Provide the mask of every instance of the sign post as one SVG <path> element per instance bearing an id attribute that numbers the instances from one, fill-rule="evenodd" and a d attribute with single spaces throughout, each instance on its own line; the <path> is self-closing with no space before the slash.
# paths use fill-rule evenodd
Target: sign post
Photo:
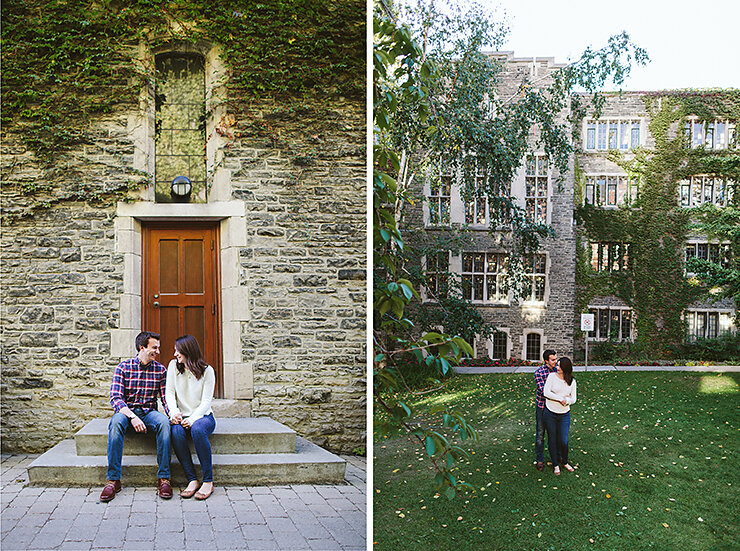
<path id="1" fill-rule="evenodd" d="M 594 329 L 595 318 L 594 314 L 581 314 L 581 331 L 585 331 L 585 369 L 587 372 L 588 362 L 588 332 L 593 331 Z"/>

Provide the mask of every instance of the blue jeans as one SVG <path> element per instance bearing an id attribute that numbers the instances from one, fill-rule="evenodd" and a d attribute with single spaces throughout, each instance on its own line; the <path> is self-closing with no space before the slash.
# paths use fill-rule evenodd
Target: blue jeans
<path id="1" fill-rule="evenodd" d="M 552 412 L 545 407 L 543 418 L 548 437 L 548 450 L 554 467 L 568 463 L 568 456 L 569 448 L 568 444 L 570 421 L 570 412 L 560 414 Z"/>
<path id="2" fill-rule="evenodd" d="M 189 430 L 180 425 L 172 425 L 172 441 L 175 452 L 189 482 L 197 480 L 187 439 L 187 433 L 190 432 L 199 461 L 203 477 L 203 482 L 213 482 L 211 448 L 208 436 L 215 431 L 215 420 L 212 413 L 195 421 Z"/>
<path id="3" fill-rule="evenodd" d="M 144 415 L 139 408 L 132 409 L 139 417 L 145 425 L 149 433 L 154 432 L 156 437 L 158 470 L 157 478 L 170 479 L 170 425 L 168 417 L 157 410 L 153 410 Z M 134 431 L 130 420 L 122 413 L 118 412 L 114 414 L 109 423 L 109 430 L 107 451 L 108 461 L 107 479 L 112 480 L 121 480 L 121 467 L 125 433 L 129 430 Z"/>
<path id="4" fill-rule="evenodd" d="M 545 427 L 543 419 L 543 413 L 545 408 L 540 408 L 536 406 L 536 437 L 535 444 L 536 462 L 544 462 L 544 445 Z"/>

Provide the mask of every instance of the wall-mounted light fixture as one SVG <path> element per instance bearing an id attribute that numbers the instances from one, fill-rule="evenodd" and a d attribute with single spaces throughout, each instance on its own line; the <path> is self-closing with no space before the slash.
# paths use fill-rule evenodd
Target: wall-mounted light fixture
<path id="1" fill-rule="evenodd" d="M 192 185 L 190 179 L 185 176 L 176 176 L 171 183 L 171 194 L 176 201 L 188 201 L 192 190 Z"/>

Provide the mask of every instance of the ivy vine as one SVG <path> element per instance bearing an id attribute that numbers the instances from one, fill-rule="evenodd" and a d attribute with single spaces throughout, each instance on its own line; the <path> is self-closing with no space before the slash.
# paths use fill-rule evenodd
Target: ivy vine
<path id="1" fill-rule="evenodd" d="M 2 47 L 2 136 L 10 154 L 22 156 L 24 150 L 30 151 L 43 174 L 13 179 L 21 195 L 39 197 L 35 206 L 41 207 L 53 187 L 64 187 L 64 200 L 89 200 L 122 197 L 145 182 L 149 176 L 117 163 L 129 176 L 125 182 L 106 186 L 94 185 L 66 158 L 73 149 L 89 144 L 102 144 L 92 124 L 97 118 L 138 108 L 138 99 L 142 86 L 150 85 L 156 75 L 137 61 L 137 49 L 142 42 L 153 50 L 165 44 L 197 44 L 203 41 L 219 45 L 229 72 L 227 83 L 229 111 L 258 119 L 247 105 L 268 97 L 283 109 L 294 109 L 306 102 L 327 104 L 328 100 L 361 100 L 365 93 L 365 3 L 358 0 L 271 0 L 263 2 L 244 0 L 128 0 L 9 0 L 3 4 Z M 249 121 L 265 138 L 275 137 L 274 121 Z M 3 167 L 3 179 L 6 183 L 16 166 L 11 163 Z M 320 110 L 314 110 L 314 116 L 321 117 Z"/>
<path id="2" fill-rule="evenodd" d="M 609 157 L 628 173 L 641 175 L 639 198 L 631 205 L 610 211 L 588 205 L 576 206 L 576 216 L 583 230 L 583 238 L 595 242 L 630 242 L 630 269 L 625 272 L 595 272 L 590 265 L 590 259 L 583 240 L 579 237 L 576 280 L 579 290 L 578 310 L 585 311 L 590 300 L 597 295 L 615 295 L 635 310 L 637 335 L 636 340 L 637 349 L 651 350 L 654 355 L 667 354 L 670 348 L 681 343 L 685 335 L 685 324 L 680 315 L 691 302 L 707 295 L 707 289 L 688 280 L 684 275 L 684 256 L 685 244 L 692 227 L 693 210 L 678 207 L 678 182 L 696 174 L 712 174 L 725 179 L 732 188 L 732 201 L 735 207 L 740 203 L 740 156 L 737 149 L 711 150 L 689 147 L 682 130 L 690 115 L 707 122 L 721 120 L 740 121 L 740 90 L 721 90 L 698 91 L 684 90 L 644 94 L 643 99 L 650 117 L 649 130 L 656 144 L 653 150 L 641 149 L 628 159 L 621 153 L 613 153 Z M 733 245 L 733 262 L 737 265 L 740 260 L 740 241 Z"/>

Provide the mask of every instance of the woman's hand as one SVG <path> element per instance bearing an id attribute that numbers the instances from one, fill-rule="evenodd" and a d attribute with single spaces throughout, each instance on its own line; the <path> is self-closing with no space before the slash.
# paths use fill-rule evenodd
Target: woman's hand
<path id="1" fill-rule="evenodd" d="M 191 425 L 188 419 L 186 418 L 187 419 L 182 419 L 180 422 L 181 426 L 182 426 L 187 429 L 191 428 Z"/>
<path id="2" fill-rule="evenodd" d="M 171 415 L 170 420 L 171 424 L 173 425 L 178 424 L 182 424 L 182 414 L 180 413 L 176 413 L 178 414 Z"/>

